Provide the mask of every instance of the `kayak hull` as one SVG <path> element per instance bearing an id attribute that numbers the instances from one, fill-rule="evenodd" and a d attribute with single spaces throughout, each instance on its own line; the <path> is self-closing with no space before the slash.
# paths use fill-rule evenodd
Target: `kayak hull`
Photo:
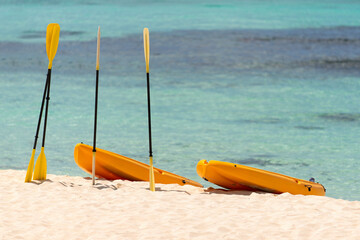
<path id="1" fill-rule="evenodd" d="M 146 164 L 124 156 L 102 149 L 96 148 L 95 177 L 102 178 L 110 180 L 114 180 L 118 179 L 134 181 L 149 181 L 149 172 L 150 166 Z M 93 147 L 82 143 L 80 143 L 75 146 L 74 153 L 74 158 L 76 163 L 81 169 L 90 174 L 92 174 L 92 169 Z M 155 183 L 170 184 L 176 184 L 183 185 L 187 184 L 199 187 L 203 187 L 201 184 L 181 176 L 156 168 L 154 168 Z"/>
<path id="2" fill-rule="evenodd" d="M 288 192 L 292 194 L 313 195 L 324 196 L 326 191 L 322 184 L 299 179 L 284 175 L 247 166 L 231 163 L 212 160 L 208 162 L 205 160 L 200 160 L 197 165 L 197 172 L 200 177 L 219 186 L 229 189 L 256 191 L 262 191 L 280 194 L 281 193 Z"/>

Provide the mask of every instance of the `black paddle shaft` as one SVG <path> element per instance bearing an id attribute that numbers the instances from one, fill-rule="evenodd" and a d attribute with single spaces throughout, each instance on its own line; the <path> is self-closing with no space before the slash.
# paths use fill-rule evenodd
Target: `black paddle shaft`
<path id="1" fill-rule="evenodd" d="M 152 154 L 152 144 L 151 127 L 151 115 L 150 98 L 150 85 L 149 74 L 147 71 L 147 89 L 148 105 L 148 118 L 149 134 L 149 157 L 150 157 L 154 156 Z"/>
<path id="2" fill-rule="evenodd" d="M 94 123 L 94 133 L 93 148 L 93 152 L 96 152 L 96 140 L 97 124 L 97 116 L 98 100 L 98 91 L 99 75 L 99 70 L 96 70 L 96 79 L 95 102 L 95 106 Z"/>
<path id="3" fill-rule="evenodd" d="M 50 90 L 51 74 L 51 69 L 48 69 L 48 75 L 47 79 L 48 83 L 46 100 L 45 115 L 44 124 L 43 136 L 42 147 L 46 146 L 45 145 L 45 140 L 46 130 L 47 122 L 48 108 L 50 97 Z"/>
<path id="4" fill-rule="evenodd" d="M 45 97 L 47 92 L 48 83 L 49 73 L 50 69 L 49 68 L 45 84 L 42 100 L 39 116 L 37 127 L 34 143 L 33 149 L 36 149 L 37 142 L 39 131 L 40 128 L 42 115 L 45 101 Z"/>

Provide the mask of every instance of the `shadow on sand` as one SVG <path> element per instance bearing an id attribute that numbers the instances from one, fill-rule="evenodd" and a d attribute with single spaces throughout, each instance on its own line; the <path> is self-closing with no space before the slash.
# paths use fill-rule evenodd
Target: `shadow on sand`
<path id="1" fill-rule="evenodd" d="M 241 190 L 233 190 L 221 189 L 217 189 L 210 187 L 206 189 L 205 188 L 205 193 L 216 194 L 220 194 L 235 195 L 239 195 L 248 196 L 255 192 L 251 191 Z M 254 193 L 261 194 L 266 194 L 266 192 L 258 191 Z"/>

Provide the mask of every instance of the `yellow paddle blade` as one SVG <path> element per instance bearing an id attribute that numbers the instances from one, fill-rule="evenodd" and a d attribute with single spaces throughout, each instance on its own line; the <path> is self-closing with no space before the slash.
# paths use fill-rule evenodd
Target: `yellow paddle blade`
<path id="1" fill-rule="evenodd" d="M 35 149 L 34 150 L 33 148 L 32 153 L 29 163 L 26 176 L 25 178 L 25 182 L 31 182 L 32 178 L 33 170 L 34 163 Z"/>
<path id="2" fill-rule="evenodd" d="M 49 64 L 48 69 L 51 69 L 52 67 L 52 62 L 56 54 L 58 46 L 60 32 L 60 28 L 59 24 L 55 23 L 50 23 L 47 28 L 46 39 L 46 50 L 49 61 Z"/>
<path id="3" fill-rule="evenodd" d="M 150 53 L 149 36 L 149 32 L 148 28 L 144 28 L 143 32 L 144 44 L 144 51 L 146 66 L 146 72 L 149 73 L 149 63 Z"/>
<path id="4" fill-rule="evenodd" d="M 97 53 L 96 66 L 96 70 L 99 70 L 99 65 L 100 49 L 100 25 L 98 28 L 97 43 Z"/>
<path id="5" fill-rule="evenodd" d="M 55 24 L 54 23 L 50 23 L 49 25 L 48 23 L 46 34 L 46 48 L 47 56 L 49 56 L 49 55 L 51 44 L 53 29 Z"/>
<path id="6" fill-rule="evenodd" d="M 40 154 L 37 159 L 35 166 L 34 175 L 33 179 L 36 180 L 46 180 L 46 174 L 47 168 L 46 157 L 44 151 L 44 147 L 42 147 L 41 150 Z"/>
<path id="7" fill-rule="evenodd" d="M 155 191 L 155 183 L 154 172 L 153 163 L 153 159 L 154 158 L 150 157 L 150 174 L 149 178 L 150 188 L 151 191 Z"/>

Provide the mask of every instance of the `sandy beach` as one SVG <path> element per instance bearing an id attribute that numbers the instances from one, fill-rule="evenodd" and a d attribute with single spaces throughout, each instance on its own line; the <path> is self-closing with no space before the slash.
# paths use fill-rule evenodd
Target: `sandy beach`
<path id="1" fill-rule="evenodd" d="M 98 180 L 96 186 L 92 186 L 90 178 L 48 175 L 46 181 L 40 182 L 24 183 L 25 171 L 11 170 L 0 170 L 0 239 L 360 239 L 360 202 L 343 200 L 326 197 L 293 195 L 287 193 L 279 195 L 236 191 L 232 192 L 186 186 L 156 184 L 156 192 L 148 191 L 148 183 L 144 182 L 117 181 Z"/>

